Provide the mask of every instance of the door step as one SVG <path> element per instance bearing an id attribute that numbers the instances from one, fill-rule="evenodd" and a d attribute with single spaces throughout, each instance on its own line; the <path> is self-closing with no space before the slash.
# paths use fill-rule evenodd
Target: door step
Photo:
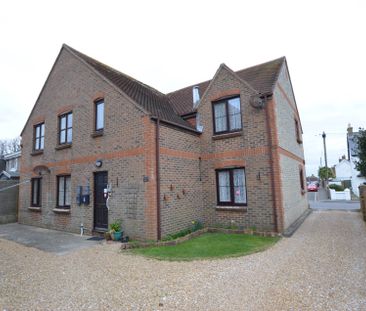
<path id="1" fill-rule="evenodd" d="M 95 236 L 100 237 L 104 237 L 104 233 L 108 231 L 107 229 L 97 228 L 96 228 L 92 231 L 92 235 Z"/>

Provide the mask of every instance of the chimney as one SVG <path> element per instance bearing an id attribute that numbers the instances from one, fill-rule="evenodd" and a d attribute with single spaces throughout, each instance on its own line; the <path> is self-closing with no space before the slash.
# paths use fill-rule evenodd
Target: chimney
<path id="1" fill-rule="evenodd" d="M 193 108 L 194 110 L 197 106 L 200 100 L 199 86 L 194 86 L 192 90 L 193 98 Z"/>
<path id="2" fill-rule="evenodd" d="M 349 122 L 348 126 L 347 131 L 348 134 L 352 134 L 353 132 L 353 128 Z"/>

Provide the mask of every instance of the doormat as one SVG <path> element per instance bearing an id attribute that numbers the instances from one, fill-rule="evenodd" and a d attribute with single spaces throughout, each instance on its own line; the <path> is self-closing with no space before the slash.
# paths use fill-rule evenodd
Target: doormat
<path id="1" fill-rule="evenodd" d="M 104 238 L 103 237 L 99 237 L 96 236 L 86 239 L 92 241 L 97 241 L 104 240 Z"/>

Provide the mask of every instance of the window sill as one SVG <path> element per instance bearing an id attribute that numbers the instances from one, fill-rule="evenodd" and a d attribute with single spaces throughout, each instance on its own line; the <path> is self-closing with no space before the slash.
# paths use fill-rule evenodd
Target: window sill
<path id="1" fill-rule="evenodd" d="M 72 147 L 72 144 L 70 143 L 66 144 L 64 144 L 56 146 L 55 149 L 56 150 L 60 150 L 70 148 Z"/>
<path id="2" fill-rule="evenodd" d="M 44 152 L 43 148 L 42 150 L 35 150 L 31 153 L 31 157 L 32 156 L 40 155 L 44 153 Z"/>
<path id="3" fill-rule="evenodd" d="M 104 130 L 100 130 L 98 131 L 94 131 L 91 135 L 92 138 L 99 137 L 104 135 Z"/>
<path id="4" fill-rule="evenodd" d="M 28 207 L 28 210 L 36 212 L 40 212 L 41 211 L 41 207 L 34 207 L 30 206 L 32 207 Z"/>
<path id="5" fill-rule="evenodd" d="M 241 212 L 245 212 L 247 211 L 247 207 L 245 206 L 216 206 L 216 211 L 226 211 Z"/>
<path id="6" fill-rule="evenodd" d="M 55 208 L 54 207 L 53 212 L 63 214 L 70 214 L 70 210 L 69 208 L 65 209 L 67 208 Z"/>
<path id="7" fill-rule="evenodd" d="M 212 136 L 212 140 L 217 140 L 229 138 L 241 136 L 243 135 L 243 133 L 240 129 L 240 131 L 226 133 L 220 134 L 216 134 Z"/>

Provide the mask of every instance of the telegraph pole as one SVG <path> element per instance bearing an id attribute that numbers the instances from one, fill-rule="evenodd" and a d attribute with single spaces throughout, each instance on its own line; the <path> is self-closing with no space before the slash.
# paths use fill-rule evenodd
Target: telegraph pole
<path id="1" fill-rule="evenodd" d="M 328 181 L 328 171 L 327 158 L 326 143 L 326 134 L 323 130 L 322 136 L 323 140 L 324 152 L 325 165 L 326 171 L 326 184 Z"/>

